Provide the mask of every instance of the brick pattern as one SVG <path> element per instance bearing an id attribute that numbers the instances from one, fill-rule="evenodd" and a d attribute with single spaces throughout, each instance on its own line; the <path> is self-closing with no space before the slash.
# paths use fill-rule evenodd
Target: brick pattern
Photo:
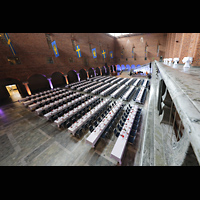
<path id="1" fill-rule="evenodd" d="M 179 63 L 183 65 L 182 60 L 184 57 L 193 57 L 193 61 L 192 65 L 195 66 L 200 66 L 199 51 L 200 51 L 199 46 L 200 40 L 200 36 L 199 38 L 200 33 L 167 33 L 166 50 L 165 58 L 173 58 L 177 57 L 180 59 Z"/>
<path id="2" fill-rule="evenodd" d="M 20 57 L 21 65 L 10 65 L 8 61 L 7 62 L 7 57 L 12 56 L 11 50 L 7 44 L 0 43 L 0 79 L 9 77 L 26 81 L 31 75 L 38 74 L 43 74 L 50 78 L 51 74 L 57 71 L 67 74 L 70 70 L 74 70 L 78 71 L 83 68 L 87 70 L 91 67 L 95 68 L 100 67 L 105 65 L 105 61 L 109 65 L 114 64 L 114 60 L 109 58 L 109 54 L 108 51 L 114 51 L 114 39 L 111 37 L 103 33 L 51 33 L 52 40 L 55 40 L 59 53 L 59 57 L 55 57 L 54 53 L 52 48 L 49 48 L 45 35 L 45 33 L 8 33 L 16 52 L 16 56 Z M 78 59 L 76 51 L 73 50 L 72 41 L 71 42 L 72 37 L 75 38 L 75 43 L 80 46 L 82 57 Z M 91 44 L 91 48 L 96 48 L 97 54 L 97 62 L 95 62 L 89 47 L 89 41 Z M 106 56 L 105 60 L 103 60 L 100 48 L 100 44 L 102 50 L 105 49 L 106 51 Z M 54 64 L 47 64 L 47 57 L 53 57 Z M 68 62 L 70 57 L 72 57 L 74 61 L 73 63 Z M 86 59 L 88 64 L 86 66 Z"/>
<path id="3" fill-rule="evenodd" d="M 115 44 L 115 49 L 114 53 L 115 57 L 115 63 L 120 65 L 124 64 L 125 65 L 129 64 L 130 66 L 133 64 L 136 66 L 138 64 L 142 65 L 154 60 L 155 59 L 159 60 L 160 55 L 161 56 L 165 57 L 165 50 L 167 34 L 165 33 L 149 33 L 147 34 L 139 35 L 128 37 L 121 38 L 117 38 Z M 145 58 L 145 48 L 146 42 L 148 46 L 147 51 L 147 60 L 143 59 Z M 135 61 L 133 57 L 132 59 L 132 50 L 133 46 L 135 46 L 134 53 L 136 57 Z M 159 50 L 159 54 L 157 57 L 157 47 L 158 41 L 160 44 Z M 121 54 L 121 52 L 123 47 L 124 49 L 124 54 L 122 59 Z M 143 37 L 143 42 L 141 41 L 141 37 Z M 128 60 L 125 59 L 127 58 Z"/>

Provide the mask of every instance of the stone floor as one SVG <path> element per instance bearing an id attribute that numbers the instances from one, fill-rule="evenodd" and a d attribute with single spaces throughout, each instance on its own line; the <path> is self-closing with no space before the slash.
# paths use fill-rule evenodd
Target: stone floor
<path id="1" fill-rule="evenodd" d="M 90 132 L 86 131 L 80 139 L 73 136 L 65 129 L 59 129 L 52 123 L 47 121 L 42 117 L 38 116 L 26 108 L 20 103 L 15 101 L 15 102 L 10 103 L 0 106 L 0 166 L 115 166 L 119 164 L 114 159 L 110 158 L 110 154 L 117 139 L 115 135 L 111 133 L 110 137 L 104 140 L 100 138 L 95 148 L 91 148 L 91 146 L 85 143 L 85 141 Z M 143 138 L 144 123 L 146 115 L 146 111 L 148 99 L 148 94 L 147 96 L 146 103 L 140 106 L 143 110 L 142 122 L 133 145 L 127 144 L 123 158 L 122 165 L 129 166 L 137 165 L 137 161 L 139 156 L 139 152 L 141 141 Z M 130 77 L 127 72 L 123 72 L 119 77 Z M 132 99 L 129 103 L 133 105 L 135 103 Z"/>

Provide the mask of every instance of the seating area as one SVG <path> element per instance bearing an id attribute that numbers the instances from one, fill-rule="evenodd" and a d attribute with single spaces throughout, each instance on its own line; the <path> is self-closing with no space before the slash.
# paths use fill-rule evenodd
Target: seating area
<path id="1" fill-rule="evenodd" d="M 86 142 L 92 145 L 92 147 L 94 147 L 96 143 L 102 134 L 104 133 L 103 137 L 104 137 L 108 134 L 110 125 L 112 120 L 119 110 L 122 105 L 122 102 L 117 102 L 115 106 L 115 103 L 110 110 L 109 108 L 107 115 L 106 116 L 102 115 L 103 119 L 101 119 L 99 125 L 98 123 L 94 124 L 96 125 L 95 128 L 90 130 L 91 132 L 91 134 L 87 137 Z"/>
<path id="2" fill-rule="evenodd" d="M 132 105 L 134 101 L 126 105 L 126 103 L 131 101 L 133 96 L 135 97 L 135 102 L 143 103 L 146 96 L 147 89 L 146 88 L 150 81 L 131 78 L 123 78 L 107 76 L 96 76 L 89 79 L 67 85 L 63 88 L 56 88 L 26 97 L 20 101 L 23 105 L 33 111 L 38 115 L 43 116 L 46 120 L 55 125 L 60 129 L 65 129 L 75 137 L 80 138 L 86 134 L 89 133 L 85 140 L 85 142 L 95 148 L 99 140 L 109 140 L 112 136 L 112 135 L 116 137 L 116 141 L 110 156 L 116 160 L 121 164 L 124 150 L 127 144 L 133 145 L 134 143 L 138 127 L 141 117 L 141 109 L 136 105 Z M 141 89 L 139 86 L 142 84 Z"/>
<path id="3" fill-rule="evenodd" d="M 136 136 L 137 129 L 139 124 L 141 114 L 141 110 L 140 108 L 139 110 L 137 105 L 133 106 L 131 106 L 127 108 L 123 115 L 121 121 L 120 119 L 120 123 L 117 124 L 117 129 L 115 129 L 115 134 L 117 138 L 117 140 L 113 148 L 111 153 L 111 157 L 118 161 L 121 165 L 122 163 L 122 159 L 123 155 L 127 142 L 133 144 L 134 140 Z"/>
<path id="4" fill-rule="evenodd" d="M 147 93 L 147 89 L 146 88 L 149 83 L 146 79 L 145 81 L 143 81 L 141 88 L 138 89 L 135 96 L 134 97 L 134 101 L 141 104 L 144 104 L 145 102 L 146 97 Z"/>

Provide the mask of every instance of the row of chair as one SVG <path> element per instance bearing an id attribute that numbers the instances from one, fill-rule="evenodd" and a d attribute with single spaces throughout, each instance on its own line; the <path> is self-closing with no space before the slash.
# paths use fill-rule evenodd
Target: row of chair
<path id="1" fill-rule="evenodd" d="M 129 104 L 124 112 L 121 117 L 121 118 L 118 123 L 115 129 L 114 128 L 114 133 L 116 137 L 118 137 L 120 133 L 120 131 L 121 131 L 125 121 L 126 121 L 126 119 L 129 113 L 131 108 L 133 107 Z"/>
<path id="2" fill-rule="evenodd" d="M 92 86 L 96 85 L 96 83 L 94 82 L 90 82 L 90 83 L 83 86 L 81 86 L 75 89 L 78 90 L 82 91 Z"/>
<path id="3" fill-rule="evenodd" d="M 116 124 L 116 120 L 117 121 L 120 114 L 123 110 L 123 108 L 125 104 L 122 104 L 119 109 L 115 114 L 112 120 L 106 128 L 101 136 L 101 138 L 105 138 L 108 137 L 108 136 L 112 131 Z"/>
<path id="4" fill-rule="evenodd" d="M 139 89 L 136 89 L 134 94 L 133 97 L 134 102 L 135 101 L 138 95 L 141 88 L 137 88 Z"/>
<path id="5" fill-rule="evenodd" d="M 84 92 L 90 93 L 92 91 L 103 85 L 105 83 L 101 83 L 101 82 L 97 84 L 92 86 L 85 90 L 84 88 Z"/>
<path id="6" fill-rule="evenodd" d="M 90 125 L 89 129 L 91 133 L 95 128 L 95 127 L 99 126 L 98 125 L 105 117 L 110 111 L 115 104 L 116 106 L 116 102 L 115 102 L 111 104 L 108 104 L 108 105 L 104 111 L 99 115 L 97 116 L 99 116 L 93 123 L 93 125 Z"/>
<path id="7" fill-rule="evenodd" d="M 141 117 L 141 113 L 142 109 L 140 108 L 138 108 L 134 121 L 134 122 L 131 129 L 129 136 L 128 141 L 130 144 L 133 144 L 134 140 L 135 140 L 137 131 Z"/>
<path id="8" fill-rule="evenodd" d="M 93 97 L 91 96 L 86 96 L 88 97 L 83 97 L 85 98 L 73 104 L 66 108 L 61 110 L 61 111 L 56 113 L 49 118 L 49 121 L 52 121 L 50 122 L 54 121 L 59 117 L 73 109 L 79 105 L 80 105 L 85 101 Z M 64 103 L 63 101 L 62 103 L 58 105 L 54 105 L 53 108 L 54 109 L 55 109 L 65 104 Z M 77 98 L 80 97 L 80 94 L 79 94 Z M 81 94 L 81 96 L 83 95 L 85 94 Z"/>
<path id="9" fill-rule="evenodd" d="M 130 101 L 131 100 L 133 95 L 135 94 L 136 90 L 136 88 L 134 88 L 128 96 L 127 99 L 127 101 Z"/>
<path id="10" fill-rule="evenodd" d="M 79 84 L 74 85 L 70 87 L 71 89 L 75 90 L 80 87 L 86 85 L 91 84 L 89 83 L 93 83 L 91 81 L 87 81 L 85 82 L 79 82 Z"/>
<path id="11" fill-rule="evenodd" d="M 97 90 L 96 88 L 94 94 L 99 94 L 104 90 L 105 90 L 111 86 L 109 83 L 103 83 L 106 85 L 102 86 L 104 85 L 100 86 Z"/>
<path id="12" fill-rule="evenodd" d="M 74 94 L 74 95 L 74 96 L 62 101 L 57 104 L 51 106 L 47 109 L 42 111 L 41 114 L 43 115 L 49 112 L 54 109 L 58 108 L 58 107 L 63 105 L 64 104 L 68 102 L 70 102 L 75 99 L 82 96 L 83 95 L 85 94 L 77 93 L 75 94 L 73 93 L 75 92 L 72 92 L 69 94 Z M 41 103 L 37 108 L 41 107 L 45 105 L 47 105 L 57 100 L 58 100 L 58 98 L 55 98 L 55 99 L 45 102 L 46 103 L 41 105 Z M 59 99 L 61 99 L 65 97 L 63 97 Z"/>
<path id="13" fill-rule="evenodd" d="M 141 103 L 144 104 L 146 99 L 147 91 L 147 89 L 145 89 L 143 93 L 143 95 L 141 99 Z"/>
<path id="14" fill-rule="evenodd" d="M 112 88 L 104 93 L 104 96 L 110 95 L 112 93 L 116 90 L 117 86 L 117 84 L 114 85 L 116 86 L 111 86 Z"/>
<path id="15" fill-rule="evenodd" d="M 97 98 L 94 102 L 89 105 L 88 105 L 82 110 L 75 114 L 70 118 L 63 122 L 60 126 L 60 127 L 64 127 L 68 128 L 79 119 L 88 112 L 101 102 L 101 99 L 99 98 Z M 96 117 L 95 115 L 94 117 Z"/>
<path id="16" fill-rule="evenodd" d="M 86 80 L 82 80 L 82 81 L 69 84 L 64 87 L 69 88 L 76 85 L 83 84 L 81 83 L 86 82 Z"/>
<path id="17" fill-rule="evenodd" d="M 52 90 L 46 90 L 46 93 L 45 91 L 38 93 L 34 92 L 34 93 L 31 94 L 33 95 L 28 96 L 25 98 L 23 99 L 26 99 L 22 101 L 28 101 L 32 99 L 36 99 L 35 98 L 44 96 L 48 94 L 51 94 L 53 97 L 54 93 L 53 95 L 52 93 L 56 91 L 56 94 L 58 94 L 62 93 L 62 89 L 58 88 L 56 88 Z"/>
<path id="18" fill-rule="evenodd" d="M 98 125 L 102 119 L 102 118 L 98 116 L 106 115 L 106 114 L 110 108 L 109 104 L 111 103 L 111 100 L 107 102 L 107 104 L 105 104 L 100 110 L 99 109 L 97 113 L 94 113 L 96 114 L 92 116 L 89 121 L 87 121 L 84 125 L 83 123 L 82 127 L 77 130 L 75 134 L 76 137 L 80 137 L 81 133 L 82 135 L 83 130 L 89 129 L 91 133 L 93 131 L 96 126 L 98 126 Z"/>

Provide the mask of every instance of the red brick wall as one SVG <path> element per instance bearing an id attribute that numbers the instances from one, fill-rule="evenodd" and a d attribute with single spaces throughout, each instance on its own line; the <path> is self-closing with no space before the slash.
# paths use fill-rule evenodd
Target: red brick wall
<path id="1" fill-rule="evenodd" d="M 174 58 L 179 58 L 180 51 L 180 47 L 182 42 L 182 37 L 183 33 L 176 33 L 174 44 L 173 57 Z"/>
<path id="2" fill-rule="evenodd" d="M 142 65 L 148 63 L 153 60 L 155 59 L 159 60 L 159 57 L 162 55 L 164 58 L 165 54 L 166 38 L 167 34 L 163 33 L 149 33 L 147 34 L 139 35 L 128 37 L 120 38 L 116 39 L 115 46 L 115 53 L 114 51 L 115 59 L 115 63 L 120 65 L 122 64 L 126 65 L 128 64 L 131 66 L 133 64 L 136 66 L 138 64 Z M 147 52 L 148 52 L 147 56 L 147 60 L 143 59 L 145 58 L 145 47 L 146 41 L 148 46 Z M 132 50 L 133 44 L 135 47 L 134 52 L 136 55 L 136 59 L 135 61 L 133 57 L 132 59 Z M 159 40 L 160 45 L 159 49 L 160 49 L 158 58 L 157 55 L 157 46 Z M 121 56 L 122 47 L 124 47 L 124 54 L 122 59 Z M 143 42 L 140 41 L 141 37 L 143 37 Z M 126 61 L 126 58 L 128 58 L 128 61 Z"/>
<path id="3" fill-rule="evenodd" d="M 193 60 L 192 65 L 195 66 L 200 66 L 199 52 L 200 50 L 200 33 L 167 33 L 166 50 L 166 54 L 165 58 L 173 58 L 177 57 L 180 59 L 179 63 L 183 65 L 182 60 L 184 57 L 193 57 Z"/>
<path id="4" fill-rule="evenodd" d="M 59 54 L 60 56 L 56 58 L 52 48 L 49 49 L 45 35 L 45 33 L 8 33 L 14 48 L 16 52 L 16 56 L 18 56 L 22 64 L 16 65 L 10 65 L 7 59 L 8 56 L 12 56 L 11 50 L 7 44 L 2 44 L 0 41 L 0 79 L 9 77 L 19 79 L 22 81 L 27 81 L 28 77 L 34 74 L 43 74 L 50 78 L 51 74 L 57 71 L 62 72 L 66 75 L 69 70 L 75 70 L 78 72 L 81 68 L 88 69 L 91 67 L 100 67 L 105 65 L 105 61 L 109 65 L 115 64 L 113 60 L 109 58 L 108 50 L 110 51 L 114 51 L 114 39 L 111 37 L 103 33 L 74 33 L 73 36 L 76 40 L 76 44 L 80 46 L 82 57 L 78 59 L 76 51 L 73 50 L 71 39 L 73 34 L 69 33 L 51 33 L 52 40 L 55 40 L 57 45 Z M 89 42 L 92 42 L 91 47 L 96 48 L 97 54 L 97 62 L 95 62 L 89 48 Z M 107 58 L 103 62 L 102 55 L 100 49 L 99 43 L 101 43 L 101 50 L 105 49 Z M 46 57 L 53 57 L 54 64 L 47 64 Z M 72 63 L 69 62 L 69 57 L 73 57 L 74 62 Z M 88 66 L 85 65 L 84 58 L 87 58 Z"/>

